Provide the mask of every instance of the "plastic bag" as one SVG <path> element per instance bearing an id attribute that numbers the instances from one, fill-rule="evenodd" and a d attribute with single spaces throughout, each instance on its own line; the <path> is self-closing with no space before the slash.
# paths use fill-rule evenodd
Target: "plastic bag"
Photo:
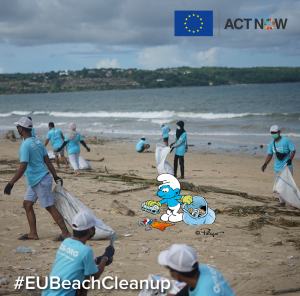
<path id="1" fill-rule="evenodd" d="M 166 160 L 167 155 L 170 153 L 170 148 L 165 146 L 161 144 L 157 144 L 156 147 L 155 153 L 155 157 L 157 165 L 157 168 L 158 174 L 162 174 L 166 173 L 174 175 L 174 171 L 172 167 Z"/>

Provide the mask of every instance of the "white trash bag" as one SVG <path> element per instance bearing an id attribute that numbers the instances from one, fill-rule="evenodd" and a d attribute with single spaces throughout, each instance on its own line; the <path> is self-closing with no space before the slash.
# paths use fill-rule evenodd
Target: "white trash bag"
<path id="1" fill-rule="evenodd" d="M 167 155 L 170 153 L 170 148 L 158 143 L 157 145 L 156 143 L 155 157 L 157 165 L 157 168 L 158 174 L 163 174 L 165 173 L 174 175 L 174 171 L 172 167 L 166 160 Z"/>
<path id="2" fill-rule="evenodd" d="M 64 188 L 60 184 L 56 184 L 56 185 L 52 192 L 55 206 L 69 225 L 71 227 L 72 220 L 75 215 L 79 212 L 85 211 L 89 211 L 94 218 L 99 219 L 84 205 L 80 201 Z M 96 231 L 94 237 L 91 239 L 99 240 L 97 239 L 102 239 L 106 238 L 110 236 L 114 233 L 113 229 L 111 228 L 103 222 L 103 225 L 99 226 L 96 226 Z"/>
<path id="3" fill-rule="evenodd" d="M 148 278 L 147 279 L 148 284 L 144 282 L 143 287 L 140 293 L 139 292 L 139 296 L 150 296 L 161 295 L 172 294 L 176 294 L 187 284 L 185 283 L 179 282 L 175 280 L 170 280 L 166 278 L 157 275 L 149 274 Z M 167 289 L 163 289 L 168 286 L 170 287 Z"/>
<path id="4" fill-rule="evenodd" d="M 80 156 L 79 159 L 79 169 L 83 170 L 87 170 L 92 169 L 91 165 L 90 164 L 87 160 Z"/>
<path id="5" fill-rule="evenodd" d="M 298 208 L 300 209 L 300 192 L 287 165 L 285 165 L 278 174 L 276 180 L 275 180 L 273 189 L 273 193 L 277 193 L 284 201 L 293 207 Z"/>
<path id="6" fill-rule="evenodd" d="M 55 155 L 53 151 L 51 150 L 49 151 L 48 152 L 48 156 L 50 160 L 55 159 Z"/>

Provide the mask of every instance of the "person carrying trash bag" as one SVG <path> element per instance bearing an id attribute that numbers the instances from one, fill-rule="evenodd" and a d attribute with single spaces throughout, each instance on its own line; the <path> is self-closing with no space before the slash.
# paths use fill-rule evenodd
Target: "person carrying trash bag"
<path id="1" fill-rule="evenodd" d="M 170 145 L 171 150 L 170 153 L 172 152 L 175 147 L 174 166 L 174 176 L 177 177 L 177 173 L 178 161 L 179 160 L 181 175 L 182 176 L 176 179 L 184 179 L 184 156 L 186 152 L 186 144 L 187 134 L 185 130 L 184 129 L 184 123 L 183 121 L 179 121 L 178 123 L 177 121 L 177 128 L 175 137 L 176 141 Z"/>
<path id="2" fill-rule="evenodd" d="M 20 167 L 11 180 L 6 186 L 4 190 L 5 194 L 10 195 L 14 185 L 22 176 L 25 172 L 27 187 L 28 187 L 23 204 L 27 217 L 30 228 L 30 232 L 19 237 L 19 240 L 26 240 L 31 239 L 38 240 L 38 236 L 36 226 L 36 218 L 33 207 L 34 203 L 39 200 L 41 207 L 46 209 L 51 215 L 58 226 L 60 227 L 62 234 L 53 240 L 56 241 L 62 241 L 70 235 L 63 218 L 55 206 L 52 193 L 52 178 L 48 171 L 50 171 L 56 183 L 61 182 L 61 186 L 63 182 L 61 178 L 57 176 L 56 172 L 48 156 L 48 154 L 43 142 L 31 135 L 32 121 L 26 117 L 22 117 L 18 122 L 15 122 L 18 132 L 24 139 L 19 151 L 20 159 Z M 49 170 L 45 167 L 45 163 Z"/>
<path id="3" fill-rule="evenodd" d="M 47 288 L 42 291 L 42 296 L 51 296 L 58 295 L 62 296 L 67 295 L 86 295 L 89 284 L 88 282 L 83 283 L 84 280 L 90 281 L 91 276 L 96 281 L 104 271 L 105 267 L 112 263 L 115 250 L 111 245 L 107 247 L 103 255 L 94 259 L 94 255 L 92 249 L 86 245 L 87 240 L 91 239 L 95 234 L 95 227 L 103 224 L 102 220 L 96 219 L 87 212 L 83 211 L 76 214 L 72 220 L 73 238 L 68 238 L 61 244 L 56 254 L 56 257 L 49 278 L 54 277 L 58 277 L 60 280 L 60 289 L 50 289 L 49 280 Z M 65 290 L 61 285 L 64 280 L 68 280 L 70 283 Z"/>
<path id="4" fill-rule="evenodd" d="M 176 295 L 185 296 L 198 296 L 202 295 L 207 296 L 215 296 L 219 295 L 226 296 L 235 296 L 235 294 L 226 280 L 219 271 L 207 265 L 198 264 L 198 259 L 195 250 L 185 244 L 173 244 L 169 250 L 162 251 L 159 255 L 158 260 L 159 264 L 165 266 L 169 271 L 171 277 L 179 282 L 183 282 L 187 284 L 183 289 L 179 291 Z"/>
<path id="5" fill-rule="evenodd" d="M 274 174 L 274 184 L 278 174 L 286 163 L 290 171 L 293 176 L 293 170 L 292 159 L 294 158 L 296 151 L 294 146 L 290 139 L 287 138 L 280 135 L 281 131 L 277 125 L 274 125 L 270 128 L 271 136 L 274 140 L 270 142 L 267 152 L 268 154 L 266 158 L 265 162 L 261 169 L 264 172 L 272 158 L 275 153 Z M 273 206 L 278 207 L 284 207 L 286 204 L 284 200 L 279 196 L 279 203 Z"/>
<path id="6" fill-rule="evenodd" d="M 76 130 L 76 124 L 74 123 L 70 123 L 69 126 L 69 130 L 65 135 L 64 143 L 63 144 L 60 148 L 55 149 L 54 152 L 60 152 L 67 144 L 67 149 L 69 158 L 69 162 L 70 162 L 75 172 L 75 176 L 79 176 L 79 163 L 80 147 L 78 143 L 79 141 L 87 150 L 87 152 L 90 152 L 90 149 L 86 144 L 82 138 L 81 134 L 77 131 Z"/>

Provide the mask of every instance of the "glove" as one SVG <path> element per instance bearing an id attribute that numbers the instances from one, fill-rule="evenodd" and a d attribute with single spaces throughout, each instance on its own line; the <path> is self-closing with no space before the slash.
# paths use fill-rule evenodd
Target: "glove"
<path id="1" fill-rule="evenodd" d="M 174 149 L 174 147 L 172 147 L 170 151 L 171 154 Z"/>
<path id="2" fill-rule="evenodd" d="M 90 148 L 88 147 L 86 147 L 87 152 L 90 152 Z"/>
<path id="3" fill-rule="evenodd" d="M 153 200 L 148 200 L 150 201 L 146 201 L 146 205 L 151 207 L 155 205 L 159 206 L 160 207 L 161 207 L 161 203 L 159 202 L 157 202 Z"/>
<path id="4" fill-rule="evenodd" d="M 107 257 L 100 256 L 96 258 L 95 261 L 96 265 L 99 265 L 102 259 L 102 258 L 106 258 Z M 106 266 L 110 265 L 113 261 L 113 257 L 112 257 L 108 258 L 108 259 L 105 265 Z"/>
<path id="5" fill-rule="evenodd" d="M 173 147 L 175 143 L 171 143 L 170 146 L 171 149 Z"/>
<path id="6" fill-rule="evenodd" d="M 288 166 L 291 165 L 292 165 L 292 160 L 290 158 L 286 163 Z"/>
<path id="7" fill-rule="evenodd" d="M 8 183 L 5 188 L 4 190 L 4 194 L 10 195 L 11 193 L 11 191 L 14 185 L 12 185 L 9 183 Z"/>
<path id="8" fill-rule="evenodd" d="M 267 167 L 267 164 L 264 164 L 261 169 L 262 171 L 263 173 Z"/>
<path id="9" fill-rule="evenodd" d="M 60 177 L 56 176 L 55 178 L 54 176 L 54 181 L 57 183 L 59 180 L 61 182 L 61 186 L 63 186 L 63 181 Z"/>
<path id="10" fill-rule="evenodd" d="M 190 205 L 193 201 L 193 197 L 189 195 L 185 195 L 187 196 L 182 196 L 181 199 L 182 203 L 187 203 L 185 204 Z"/>

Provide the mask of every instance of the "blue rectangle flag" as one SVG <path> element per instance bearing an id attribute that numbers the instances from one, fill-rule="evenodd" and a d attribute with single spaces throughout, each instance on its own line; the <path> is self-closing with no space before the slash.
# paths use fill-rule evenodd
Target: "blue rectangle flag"
<path id="1" fill-rule="evenodd" d="M 213 11 L 175 11 L 174 22 L 175 36 L 213 36 Z"/>

